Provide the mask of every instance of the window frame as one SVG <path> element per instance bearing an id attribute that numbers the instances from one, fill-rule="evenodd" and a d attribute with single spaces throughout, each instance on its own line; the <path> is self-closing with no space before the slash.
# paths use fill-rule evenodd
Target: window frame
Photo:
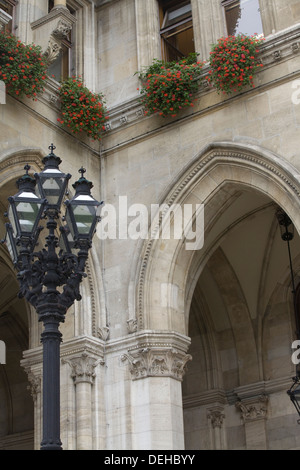
<path id="1" fill-rule="evenodd" d="M 178 35 L 186 31 L 191 30 L 193 31 L 193 27 L 192 6 L 190 0 L 182 0 L 178 5 L 178 1 L 170 0 L 159 0 L 160 18 L 160 36 L 161 42 L 162 58 L 168 62 L 170 54 L 170 49 L 174 51 L 177 56 L 182 58 L 186 55 L 175 46 L 168 41 L 168 38 Z M 190 13 L 188 16 L 173 22 L 172 24 L 167 24 L 168 20 L 168 15 L 172 12 L 177 10 L 187 5 L 190 5 Z M 189 52 L 194 52 L 194 49 Z M 183 26 L 183 28 L 179 27 Z"/>
<path id="2" fill-rule="evenodd" d="M 17 1 L 15 0 L 0 0 L 0 9 L 12 17 L 12 20 L 3 28 L 7 31 L 12 32 L 15 28 L 15 23 L 16 9 Z M 8 5 L 7 6 L 7 7 L 11 7 L 11 11 L 10 12 L 6 11 L 7 10 L 2 7 L 4 7 L 3 3 Z"/>

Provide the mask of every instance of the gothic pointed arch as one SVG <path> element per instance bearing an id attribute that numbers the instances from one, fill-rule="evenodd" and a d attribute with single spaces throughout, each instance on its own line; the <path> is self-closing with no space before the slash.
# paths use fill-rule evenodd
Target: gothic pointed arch
<path id="1" fill-rule="evenodd" d="M 174 204 L 204 204 L 205 219 L 204 234 L 205 244 L 200 255 L 192 250 L 185 250 L 185 239 L 174 240 L 148 239 L 144 245 L 136 281 L 136 310 L 138 329 L 171 329 L 187 335 L 188 316 L 195 285 L 200 274 L 211 254 L 211 243 L 215 247 L 222 234 L 221 228 L 218 235 L 213 230 L 225 204 L 230 205 L 238 196 L 240 191 L 254 191 L 265 196 L 269 202 L 279 205 L 288 213 L 298 232 L 300 228 L 299 202 L 300 188 L 300 174 L 293 166 L 283 159 L 262 148 L 225 142 L 211 144 L 201 151 L 194 160 L 173 182 L 161 202 L 170 206 Z"/>

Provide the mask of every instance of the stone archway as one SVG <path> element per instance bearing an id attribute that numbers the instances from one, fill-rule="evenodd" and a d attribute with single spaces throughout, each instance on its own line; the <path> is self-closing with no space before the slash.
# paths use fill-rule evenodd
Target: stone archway
<path id="1" fill-rule="evenodd" d="M 215 239 L 214 226 L 217 215 L 216 208 L 223 204 L 230 204 L 244 188 L 257 191 L 285 210 L 293 221 L 297 232 L 300 232 L 300 214 L 298 209 L 300 190 L 300 173 L 287 162 L 268 152 L 254 147 L 228 143 L 215 143 L 204 149 L 195 160 L 175 181 L 161 203 L 170 205 L 175 204 L 204 204 L 205 218 L 205 244 L 202 250 L 200 264 L 195 252 L 185 250 L 185 239 L 174 240 L 148 239 L 143 247 L 136 283 L 136 316 L 139 330 L 147 329 L 174 330 L 183 334 L 187 334 L 188 316 L 193 292 L 200 273 L 207 261 L 210 251 L 211 239 Z M 177 297 L 175 302 L 165 302 L 165 298 L 169 299 Z"/>
<path id="2" fill-rule="evenodd" d="M 1 291 L 0 314 L 0 338 L 6 345 L 6 363 L 0 366 L 0 430 L 0 449 L 6 450 L 28 450 L 34 448 L 34 406 L 27 374 L 21 364 L 23 352 L 31 347 L 38 346 L 35 343 L 36 333 L 38 329 L 37 321 L 33 322 L 33 318 L 30 309 L 24 300 L 18 298 L 19 287 L 12 263 L 5 245 L 0 245 L 0 287 Z M 8 206 L 7 197 L 16 193 L 16 179 L 24 173 L 24 165 L 28 163 L 32 166 L 32 172 L 40 170 L 42 153 L 38 150 L 20 150 L 8 155 L 2 155 L 3 159 L 0 164 L 0 201 L 1 219 L 0 236 L 2 240 L 5 235 L 5 221 L 4 214 Z"/>
<path id="3" fill-rule="evenodd" d="M 167 204 L 205 204 L 205 241 L 202 249 L 194 252 L 185 250 L 185 240 L 149 240 L 145 247 L 139 275 L 138 306 L 138 324 L 140 329 L 176 331 L 193 339 L 190 351 L 194 358 L 183 382 L 186 441 L 188 448 L 198 449 L 225 448 L 267 448 L 266 420 L 269 401 L 281 399 L 285 415 L 293 414 L 289 402 L 283 400 L 293 372 L 289 351 L 292 336 L 290 298 L 286 293 L 289 288 L 289 272 L 285 249 L 279 236 L 275 212 L 279 205 L 288 213 L 299 234 L 299 184 L 300 176 L 297 170 L 284 161 L 262 149 L 225 143 L 211 145 L 185 170 L 164 199 Z M 224 423 L 225 415 L 234 424 L 229 431 Z M 295 258 L 299 255 L 297 247 Z"/>

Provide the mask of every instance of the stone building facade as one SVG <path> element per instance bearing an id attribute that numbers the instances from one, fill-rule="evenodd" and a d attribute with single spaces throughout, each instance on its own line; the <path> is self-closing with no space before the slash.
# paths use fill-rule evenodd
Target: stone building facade
<path id="1" fill-rule="evenodd" d="M 115 209 L 117 236 L 104 238 L 100 228 L 94 238 L 85 280 L 81 286 L 82 300 L 71 308 L 61 329 L 63 340 L 61 347 L 61 437 L 64 449 L 177 449 L 300 449 L 300 436 L 296 413 L 286 393 L 291 385 L 295 367 L 291 359 L 295 325 L 290 270 L 286 243 L 281 240 L 276 214 L 279 206 L 289 215 L 295 228 L 291 249 L 296 284 L 300 281 L 300 139 L 300 0 L 191 1 L 161 2 L 157 0 L 34 0 L 0 1 L 0 21 L 24 42 L 39 44 L 50 60 L 53 73 L 82 76 L 87 87 L 105 95 L 109 113 L 105 134 L 100 143 L 70 133 L 57 122 L 60 110 L 57 79 L 50 78 L 42 95 L 35 101 L 6 97 L 6 104 L 0 105 L 0 192 L 1 214 L 6 211 L 8 195 L 15 194 L 15 182 L 28 162 L 33 172 L 40 170 L 49 145 L 53 142 L 62 161 L 61 169 L 76 178 L 78 168 L 83 165 L 94 185 L 93 196 Z M 162 18 L 182 7 L 190 11 L 189 43 L 203 60 L 209 60 L 210 45 L 229 32 L 231 8 L 236 8 L 242 22 L 244 11 L 261 24 L 261 31 L 241 31 L 247 33 L 263 32 L 265 40 L 260 52 L 264 66 L 255 77 L 255 87 L 224 97 L 204 82 L 198 93 L 195 106 L 174 117 L 145 116 L 140 100 L 137 71 L 169 53 L 162 30 Z M 6 364 L 0 366 L 0 449 L 38 449 L 41 441 L 42 398 L 42 351 L 40 343 L 41 326 L 33 309 L 17 297 L 18 287 L 16 275 L 6 249 L 3 245 L 0 249 L 0 284 L 1 288 L 0 339 L 6 346 Z M 197 207 L 204 207 L 204 242 L 189 249 L 185 238 L 132 237 L 117 230 L 137 218 L 136 203 L 150 210 L 152 205 L 174 204 L 193 207 L 188 220 L 197 222 Z M 104 207 L 102 224 L 107 224 Z M 1 236 L 5 233 L 2 214 Z"/>

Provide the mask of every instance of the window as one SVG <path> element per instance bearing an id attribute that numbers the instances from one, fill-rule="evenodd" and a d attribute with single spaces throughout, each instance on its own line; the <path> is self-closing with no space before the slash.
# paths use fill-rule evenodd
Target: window
<path id="1" fill-rule="evenodd" d="M 190 1 L 180 1 L 160 0 L 160 15 L 161 27 L 160 31 L 162 46 L 162 58 L 167 61 L 177 60 L 187 55 L 192 52 L 195 52 L 194 45 L 193 29 L 191 4 Z"/>
<path id="2" fill-rule="evenodd" d="M 16 1 L 12 0 L 0 0 L 0 8 L 12 17 L 12 20 L 6 25 L 5 26 L 5 31 L 12 32 L 14 25 L 14 21 L 15 11 Z"/>
<path id="3" fill-rule="evenodd" d="M 263 31 L 260 12 L 259 0 L 224 0 L 222 3 L 223 7 L 224 5 L 227 28 L 228 35 L 236 35 L 240 33 L 251 35 L 262 35 Z"/>
<path id="4" fill-rule="evenodd" d="M 55 80 L 59 81 L 59 82 L 63 80 L 72 75 L 72 30 L 67 34 L 68 35 L 61 40 L 61 50 L 58 58 L 49 66 L 48 72 L 50 76 L 54 76 Z M 71 14 L 75 15 L 75 11 L 68 7 Z"/>
<path id="5" fill-rule="evenodd" d="M 59 82 L 65 79 L 71 75 L 71 49 L 72 45 L 71 38 L 71 34 L 70 32 L 67 39 L 62 40 L 61 50 L 58 58 L 50 66 L 48 70 L 49 75 L 52 76 Z"/>

